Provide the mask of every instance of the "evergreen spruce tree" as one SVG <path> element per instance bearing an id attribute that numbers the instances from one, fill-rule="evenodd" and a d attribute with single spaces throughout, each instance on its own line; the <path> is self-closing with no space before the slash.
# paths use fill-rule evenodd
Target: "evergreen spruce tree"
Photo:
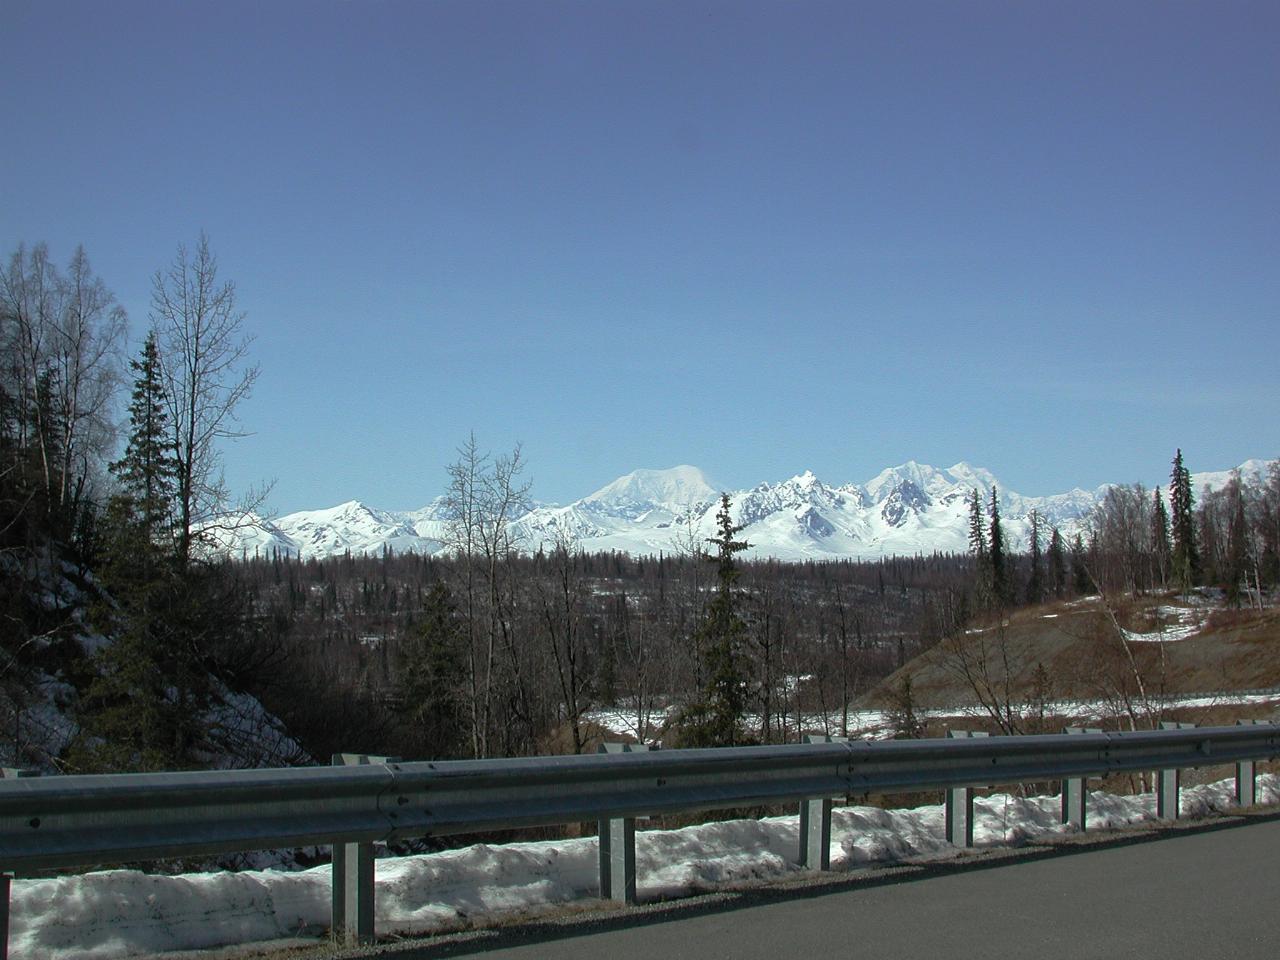
<path id="1" fill-rule="evenodd" d="M 1080 596 L 1087 596 L 1094 592 L 1087 565 L 1087 559 L 1086 548 L 1081 534 L 1077 533 L 1072 543 L 1071 554 L 1072 580 L 1075 593 Z"/>
<path id="2" fill-rule="evenodd" d="M 1055 597 L 1062 597 L 1067 587 L 1068 573 L 1065 545 L 1059 529 L 1055 526 L 1052 530 L 1049 547 L 1049 574 L 1053 592 Z"/>
<path id="3" fill-rule="evenodd" d="M 733 539 L 744 527 L 732 523 L 730 496 L 722 494 L 720 510 L 716 514 L 718 535 L 706 540 L 716 548 L 714 557 L 708 558 L 717 565 L 717 591 L 696 634 L 695 639 L 705 681 L 697 699 L 686 707 L 681 716 L 681 742 L 688 746 L 732 746 L 743 742 L 742 721 L 747 706 L 748 666 L 743 650 L 746 640 L 746 626 L 738 611 L 738 602 L 734 586 L 740 574 L 735 558 L 736 554 L 750 548 L 750 543 Z"/>
<path id="4" fill-rule="evenodd" d="M 113 639 L 94 654 L 89 663 L 91 679 L 77 705 L 81 731 L 69 754 L 72 767 L 85 771 L 158 770 L 193 765 L 193 749 L 202 736 L 201 713 L 208 703 L 211 680 L 200 649 L 228 618 L 226 610 L 203 589 L 211 572 L 194 568 L 179 574 L 169 521 L 176 480 L 176 463 L 167 450 L 165 402 L 153 337 L 148 337 L 140 359 L 130 363 L 136 377 L 129 410 L 130 430 L 124 456 L 109 467 L 119 486 L 106 509 L 101 583 L 110 599 L 94 611 L 99 630 Z"/>
<path id="5" fill-rule="evenodd" d="M 992 594 L 997 603 L 1003 606 L 1010 602 L 1012 595 L 1012 579 L 1008 570 L 1007 545 L 1003 532 L 998 507 L 998 493 L 993 485 L 990 498 L 989 513 L 990 518 L 989 551 Z"/>
<path id="6" fill-rule="evenodd" d="M 910 675 L 904 675 L 897 686 L 888 691 L 889 704 L 886 718 L 889 727 L 893 732 L 893 739 L 918 739 L 925 735 L 925 724 L 915 699 Z"/>
<path id="7" fill-rule="evenodd" d="M 974 564 L 974 586 L 977 608 L 983 608 L 992 601 L 992 579 L 991 560 L 988 545 L 983 505 L 977 488 L 973 488 L 969 500 L 969 545 Z"/>
<path id="8" fill-rule="evenodd" d="M 135 377 L 129 409 L 130 431 L 128 442 L 122 458 L 108 467 L 119 483 L 119 509 L 127 510 L 131 518 L 141 529 L 146 542 L 171 549 L 171 515 L 178 474 L 178 461 L 172 454 L 168 434 L 167 399 L 163 385 L 155 335 L 151 332 L 145 341 L 140 359 L 129 361 Z"/>
<path id="9" fill-rule="evenodd" d="M 463 756 L 470 741 L 463 691 L 466 675 L 464 654 L 466 634 L 450 592 L 442 581 L 436 581 L 426 595 L 422 618 L 401 642 L 396 655 L 396 682 L 400 704 L 399 713 L 406 729 L 406 753 L 421 759 Z"/>
<path id="10" fill-rule="evenodd" d="M 1199 582 L 1200 571 L 1199 554 L 1197 548 L 1194 513 L 1194 500 L 1190 475 L 1183 463 L 1180 447 L 1176 453 L 1172 466 L 1170 489 L 1172 549 L 1171 560 L 1174 581 L 1184 593 L 1188 591 Z"/>
<path id="11" fill-rule="evenodd" d="M 970 509 L 969 538 L 970 552 L 977 558 L 985 558 L 988 551 L 983 508 L 978 490 L 973 487 L 969 502 Z"/>
<path id="12" fill-rule="evenodd" d="M 1045 589 L 1042 559 L 1041 541 L 1042 537 L 1042 520 L 1037 510 L 1033 509 L 1029 516 L 1030 523 L 1029 540 L 1029 559 L 1030 567 L 1027 584 L 1026 593 L 1027 602 L 1031 604 L 1038 604 L 1044 599 Z"/>
<path id="13" fill-rule="evenodd" d="M 1152 526 L 1151 535 L 1152 545 L 1151 549 L 1155 567 L 1155 574 L 1162 589 L 1167 585 L 1172 559 L 1172 549 L 1170 538 L 1169 518 L 1158 485 L 1153 493 Z"/>

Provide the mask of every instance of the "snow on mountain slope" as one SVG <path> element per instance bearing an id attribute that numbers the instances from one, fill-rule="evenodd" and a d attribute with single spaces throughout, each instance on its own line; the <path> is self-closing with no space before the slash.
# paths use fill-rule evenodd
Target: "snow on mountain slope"
<path id="1" fill-rule="evenodd" d="M 431 507 L 406 513 L 379 510 L 353 500 L 328 509 L 298 512 L 269 521 L 249 515 L 229 530 L 212 528 L 209 535 L 230 555 L 237 558 L 270 555 L 274 550 L 285 556 L 319 557 L 343 554 L 348 551 L 354 555 L 381 553 L 385 548 L 395 552 L 433 553 L 443 548 L 444 522 Z"/>
<path id="2" fill-rule="evenodd" d="M 1071 536 L 1105 495 L 1110 485 L 1041 497 L 1027 497 L 1004 488 L 989 470 L 961 462 L 945 470 L 910 461 L 884 470 L 865 484 L 828 485 L 809 471 L 777 483 L 764 482 L 747 490 L 731 492 L 733 521 L 744 526 L 741 536 L 753 545 L 749 555 L 791 560 L 857 558 L 968 550 L 968 497 L 975 488 L 986 504 L 993 488 L 997 489 L 1005 531 L 1014 550 L 1026 548 L 1030 513 L 1036 509 L 1044 522 Z M 715 533 L 720 492 L 697 467 L 682 465 L 668 470 L 635 470 L 568 506 L 539 505 L 514 521 L 513 530 L 526 550 L 534 550 L 567 540 L 587 550 L 616 550 L 639 554 L 689 552 Z M 354 500 L 326 510 L 300 512 L 232 532 L 221 539 L 232 556 L 264 555 L 272 550 L 306 557 L 383 551 L 433 553 L 444 549 L 449 511 L 442 497 L 420 510 L 409 512 L 382 511 Z M 1196 491 L 1226 484 L 1230 471 L 1192 475 Z M 1265 478 L 1269 462 L 1251 459 L 1239 468 L 1247 482 Z"/>
<path id="3" fill-rule="evenodd" d="M 554 543 L 565 538 L 593 549 L 617 549 L 638 552 L 671 551 L 679 536 L 685 536 L 719 499 L 719 493 L 698 468 L 684 465 L 665 470 L 637 469 L 567 507 L 545 507 L 534 509 L 519 521 L 518 529 L 532 545 Z"/>
<path id="4" fill-rule="evenodd" d="M 1221 490 L 1230 481 L 1233 470 L 1200 473 L 1192 475 L 1193 487 L 1198 497 L 1211 490 Z M 1271 461 L 1251 459 L 1237 467 L 1244 485 L 1261 485 L 1266 482 Z"/>
<path id="5" fill-rule="evenodd" d="M 578 502 L 586 507 L 637 519 L 656 507 L 676 514 L 695 505 L 707 504 L 718 499 L 719 491 L 709 483 L 702 471 L 692 466 L 682 465 L 664 470 L 640 469 L 621 477 Z"/>
<path id="6" fill-rule="evenodd" d="M 219 522 L 203 525 L 201 529 L 202 538 L 209 546 L 210 551 L 215 554 L 221 553 L 239 559 L 257 556 L 269 556 L 273 551 L 285 555 L 301 555 L 300 547 L 277 523 L 252 513 L 247 513 L 239 516 L 227 518 Z"/>

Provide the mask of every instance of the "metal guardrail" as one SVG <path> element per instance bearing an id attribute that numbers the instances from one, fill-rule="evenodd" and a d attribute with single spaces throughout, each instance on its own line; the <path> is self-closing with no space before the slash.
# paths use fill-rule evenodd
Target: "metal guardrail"
<path id="1" fill-rule="evenodd" d="M 489 760 L 402 763 L 383 758 L 333 767 L 0 779 L 0 872 L 8 873 L 269 848 L 314 845 L 347 845 L 342 862 L 374 842 L 596 820 L 612 839 L 609 865 L 601 858 L 602 892 L 630 903 L 635 897 L 634 818 L 674 812 L 800 802 L 808 815 L 800 838 L 799 862 L 822 869 L 830 865 L 820 837 L 830 835 L 830 798 L 938 789 L 964 791 L 997 783 L 1074 780 L 1116 773 L 1236 763 L 1240 796 L 1252 799 L 1253 761 L 1280 756 L 1280 725 L 1254 725 L 1176 730 L 875 742 L 863 741 Z M 343 870 L 342 890 L 335 884 L 334 928 L 358 940 L 372 937 L 372 868 Z M 952 838 L 957 842 L 971 838 L 971 821 Z M 1083 798 L 1071 817 L 1083 827 Z"/>

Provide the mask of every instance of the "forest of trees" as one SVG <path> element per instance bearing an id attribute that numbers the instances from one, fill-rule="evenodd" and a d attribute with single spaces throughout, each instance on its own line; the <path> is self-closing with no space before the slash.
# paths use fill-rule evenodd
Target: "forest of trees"
<path id="1" fill-rule="evenodd" d="M 181 247 L 171 265 L 155 274 L 149 331 L 138 357 L 125 362 L 125 315 L 102 280 L 93 274 L 84 250 L 77 250 L 63 271 L 42 246 L 17 249 L 0 278 L 0 558 L 0 713 L 8 762 L 54 765 L 67 770 L 157 769 L 203 765 L 222 752 L 209 712 L 243 677 L 265 669 L 255 622 L 228 564 L 206 562 L 199 548 L 202 533 L 231 507 L 220 481 L 220 441 L 235 433 L 235 408 L 254 380 L 232 284 L 218 282 L 216 262 L 203 236 L 192 251 Z M 37 727 L 60 729 L 56 756 Z"/>
<path id="2" fill-rule="evenodd" d="M 1221 488 L 1195 491 L 1179 449 L 1172 462 L 1167 498 L 1159 488 L 1149 491 L 1139 484 L 1113 486 L 1089 519 L 1088 566 L 1092 583 L 1105 590 L 1134 594 L 1205 587 L 1221 590 L 1227 604 L 1262 606 L 1268 593 L 1280 585 L 1280 461 L 1273 461 L 1262 484 L 1249 484 L 1234 470 Z"/>
<path id="3" fill-rule="evenodd" d="M 491 457 L 470 437 L 446 476 L 449 540 L 442 555 L 343 556 L 304 560 L 278 555 L 231 562 L 207 548 L 209 535 L 252 504 L 234 500 L 220 479 L 223 443 L 241 433 L 235 412 L 257 378 L 233 285 L 218 280 L 216 261 L 204 237 L 155 274 L 148 329 L 137 355 L 127 358 L 125 316 L 81 250 L 61 270 L 42 246 L 15 251 L 0 279 L 0 704 L 6 762 L 80 771 L 159 769 L 264 761 L 227 747 L 237 725 L 227 712 L 250 693 L 282 720 L 303 751 L 278 763 L 352 751 L 423 757 L 482 757 L 588 750 L 600 732 L 590 721 L 594 710 L 621 707 L 635 720 L 635 735 L 688 746 L 795 740 L 802 716 L 822 716 L 830 734 L 848 732 L 850 703 L 908 660 L 973 621 L 1015 607 L 1096 592 L 1220 589 L 1228 603 L 1261 605 L 1280 583 L 1280 466 L 1259 487 L 1234 476 L 1219 490 L 1193 492 L 1180 450 L 1173 461 L 1169 496 L 1134 485 L 1114 487 L 1088 522 L 1067 536 L 1033 512 L 1029 549 L 1015 554 L 1005 539 L 997 492 L 971 492 L 969 553 L 823 563 L 747 561 L 725 497 L 714 537 L 657 557 L 585 552 L 568 538 L 531 551 L 512 531 L 529 497 L 521 450 Z M 53 707 L 61 725 L 54 746 L 35 729 Z"/>
<path id="4" fill-rule="evenodd" d="M 636 717 L 636 735 L 654 736 L 669 717 L 679 717 L 667 743 L 701 744 L 796 739 L 801 711 L 830 713 L 836 734 L 849 702 L 921 650 L 941 607 L 956 605 L 970 575 L 968 557 L 903 558 L 871 563 L 736 562 L 730 574 L 714 544 L 710 556 L 632 557 L 621 553 L 588 554 L 564 545 L 530 554 L 512 550 L 490 563 L 482 556 L 344 556 L 304 560 L 278 555 L 237 564 L 248 598 L 290 667 L 253 689 L 318 756 L 339 750 L 460 757 L 579 751 L 592 737 L 588 716 L 595 709 L 617 704 Z M 747 713 L 759 719 L 750 731 L 743 724 Z"/>

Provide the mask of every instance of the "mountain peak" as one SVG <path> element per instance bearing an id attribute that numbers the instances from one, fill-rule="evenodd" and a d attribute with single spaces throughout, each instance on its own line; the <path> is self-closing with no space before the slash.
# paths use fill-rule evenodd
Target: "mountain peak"
<path id="1" fill-rule="evenodd" d="M 865 485 L 865 489 L 876 503 L 888 498 L 901 484 L 908 483 L 922 491 L 928 491 L 933 482 L 939 478 L 939 471 L 931 466 L 910 460 L 902 464 L 885 469 Z"/>
<path id="2" fill-rule="evenodd" d="M 946 470 L 947 474 L 957 482 L 971 488 L 975 487 L 984 491 L 998 484 L 993 474 L 984 468 L 975 466 L 961 460 Z"/>
<path id="3" fill-rule="evenodd" d="M 644 504 L 663 507 L 679 511 L 694 505 L 714 500 L 719 496 L 718 490 L 709 483 L 703 471 L 691 465 L 681 465 L 666 469 L 640 469 L 618 478 L 584 499 L 588 502 L 599 504 L 625 503 L 629 505 Z"/>

